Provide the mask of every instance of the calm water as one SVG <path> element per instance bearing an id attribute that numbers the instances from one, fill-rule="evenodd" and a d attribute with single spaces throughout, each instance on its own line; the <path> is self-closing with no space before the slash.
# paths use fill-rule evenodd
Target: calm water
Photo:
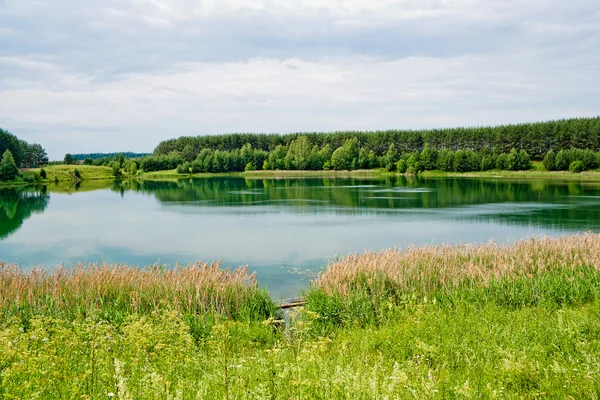
<path id="1" fill-rule="evenodd" d="M 329 260 L 353 252 L 423 243 L 509 241 L 536 234 L 556 235 L 598 229 L 600 221 L 600 183 L 466 179 L 325 179 L 321 178 L 266 180 L 235 178 L 216 178 L 158 182 L 115 182 L 74 188 L 0 189 L 0 259 L 27 268 L 38 265 L 51 266 L 82 261 L 126 263 L 132 265 L 150 265 L 158 262 L 170 266 L 203 260 L 223 260 L 225 266 L 235 267 L 248 264 L 252 271 L 257 271 L 259 281 L 277 298 L 295 295 Z"/>

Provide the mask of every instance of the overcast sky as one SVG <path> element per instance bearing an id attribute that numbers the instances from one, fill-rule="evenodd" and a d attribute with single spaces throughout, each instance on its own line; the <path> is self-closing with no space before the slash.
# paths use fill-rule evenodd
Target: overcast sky
<path id="1" fill-rule="evenodd" d="M 277 132 L 392 129 L 501 124 L 600 114 L 600 5 L 594 0 L 302 0 L 0 0 L 0 126 L 26 140 L 43 144 L 52 159 L 62 159 L 65 153 L 120 151 L 152 151 L 161 140 L 178 136 L 236 132 Z"/>

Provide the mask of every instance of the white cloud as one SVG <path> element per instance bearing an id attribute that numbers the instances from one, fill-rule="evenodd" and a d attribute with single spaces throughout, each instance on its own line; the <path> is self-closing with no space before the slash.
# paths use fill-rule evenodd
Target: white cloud
<path id="1" fill-rule="evenodd" d="M 179 0 L 85 0 L 8 0 L 0 9 L 0 126 L 48 148 L 51 158 L 61 158 L 67 152 L 135 150 L 149 151 L 162 139 L 188 134 L 202 134 L 241 131 L 273 132 L 278 131 L 407 128 L 491 124 L 597 114 L 600 100 L 599 10 L 594 0 L 577 0 L 568 4 L 554 0 L 519 2 L 512 0 L 400 0 L 307 0 L 201 1 Z"/>

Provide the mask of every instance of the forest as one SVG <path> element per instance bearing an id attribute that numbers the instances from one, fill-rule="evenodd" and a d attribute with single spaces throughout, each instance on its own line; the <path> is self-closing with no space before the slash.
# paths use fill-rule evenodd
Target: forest
<path id="1" fill-rule="evenodd" d="M 391 144 L 401 153 L 420 151 L 426 146 L 436 149 L 461 150 L 472 150 L 477 151 L 489 149 L 498 153 L 508 153 L 511 149 L 524 150 L 534 159 L 541 159 L 549 150 L 558 151 L 571 148 L 588 149 L 600 152 L 600 117 L 559 120 L 555 121 L 487 127 L 437 129 L 429 130 L 395 130 L 368 132 L 300 133 L 282 135 L 276 134 L 237 134 L 184 137 L 164 141 L 157 146 L 154 152 L 156 156 L 166 155 L 176 152 L 187 158 L 194 158 L 204 149 L 227 151 L 237 150 L 249 143 L 253 149 L 270 152 L 275 150 L 279 145 L 287 147 L 300 136 L 306 137 L 310 145 L 322 148 L 328 145 L 334 150 L 342 146 L 349 139 L 355 138 L 359 149 L 364 149 L 368 153 L 372 151 L 378 156 L 383 156 Z"/>
<path id="2" fill-rule="evenodd" d="M 600 167 L 600 117 L 595 117 L 492 127 L 464 128 L 412 131 L 395 131 L 276 134 L 239 134 L 186 137 L 164 141 L 157 146 L 153 156 L 142 157 L 138 162 L 140 170 L 149 171 L 177 169 L 179 173 L 225 172 L 260 170 L 348 170 L 382 168 L 403 173 L 436 170 L 455 172 L 485 171 L 494 169 L 503 170 L 526 170 L 531 168 L 531 160 L 543 160 L 547 170 L 569 170 L 579 172 Z"/>

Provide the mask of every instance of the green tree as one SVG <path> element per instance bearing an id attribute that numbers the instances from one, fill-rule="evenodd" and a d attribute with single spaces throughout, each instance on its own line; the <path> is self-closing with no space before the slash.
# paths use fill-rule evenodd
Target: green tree
<path id="1" fill-rule="evenodd" d="M 406 160 L 402 159 L 400 159 L 397 164 L 397 171 L 400 173 L 406 173 L 408 168 Z"/>
<path id="2" fill-rule="evenodd" d="M 305 136 L 300 136 L 293 141 L 292 141 L 288 149 L 287 154 L 285 158 L 285 165 L 286 169 L 299 170 L 307 170 L 310 166 L 310 162 L 312 147 L 307 137 Z"/>
<path id="3" fill-rule="evenodd" d="M 545 169 L 549 171 L 554 171 L 556 168 L 555 162 L 556 160 L 556 155 L 554 151 L 553 150 L 549 150 L 546 154 L 543 160 L 543 164 Z"/>
<path id="4" fill-rule="evenodd" d="M 64 164 L 69 165 L 71 165 L 75 163 L 76 161 L 74 157 L 71 154 L 67 153 L 64 158 Z"/>
<path id="5" fill-rule="evenodd" d="M 571 160 L 567 150 L 561 150 L 557 153 L 555 161 L 555 169 L 560 171 L 564 171 L 568 169 L 570 164 L 571 164 L 572 160 Z"/>
<path id="6" fill-rule="evenodd" d="M 481 171 L 488 171 L 494 169 L 495 165 L 495 163 L 492 157 L 490 156 L 485 156 L 482 158 L 481 165 Z"/>
<path id="7" fill-rule="evenodd" d="M 5 181 L 13 181 L 19 175 L 19 171 L 15 162 L 15 160 L 10 150 L 6 150 L 3 155 L 2 161 L 0 163 L 0 180 Z"/>
<path id="8" fill-rule="evenodd" d="M 437 166 L 438 156 L 438 151 L 428 146 L 426 146 L 421 154 L 421 161 L 423 164 L 423 168 L 428 171 L 435 170 Z"/>
<path id="9" fill-rule="evenodd" d="M 384 161 L 386 169 L 389 171 L 393 171 L 399 158 L 399 155 L 393 142 L 389 147 L 384 157 Z"/>
<path id="10" fill-rule="evenodd" d="M 355 169 L 358 162 L 359 151 L 358 146 L 358 142 L 356 138 L 346 140 L 343 146 L 335 150 L 332 156 L 331 161 L 331 166 L 336 170 L 350 170 Z"/>
<path id="11" fill-rule="evenodd" d="M 181 154 L 181 156 L 184 161 L 191 162 L 197 157 L 197 153 L 194 150 L 190 144 L 189 144 L 184 147 L 184 148 Z"/>

